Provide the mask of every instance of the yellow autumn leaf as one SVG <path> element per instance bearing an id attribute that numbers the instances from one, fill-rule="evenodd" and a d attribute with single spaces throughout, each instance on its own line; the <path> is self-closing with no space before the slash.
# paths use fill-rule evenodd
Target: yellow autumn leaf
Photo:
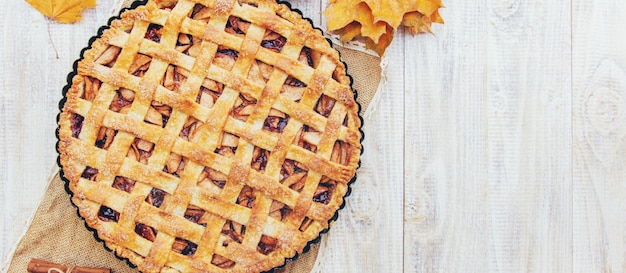
<path id="1" fill-rule="evenodd" d="M 369 38 L 365 39 L 366 48 L 369 49 L 374 50 L 378 55 L 382 56 L 384 53 L 386 49 L 391 43 L 393 39 L 394 35 L 394 31 L 392 27 L 391 26 L 387 26 L 387 28 L 386 32 L 381 35 L 378 41 L 379 42 L 375 42 L 370 39 Z"/>
<path id="2" fill-rule="evenodd" d="M 415 35 L 421 32 L 425 32 L 432 33 L 430 25 L 431 25 L 430 17 L 425 16 L 416 11 L 417 12 L 412 12 L 405 14 L 402 20 L 401 24 L 407 28 L 411 34 Z"/>
<path id="3" fill-rule="evenodd" d="M 396 1 L 365 0 L 364 0 L 371 9 L 375 22 L 382 21 L 386 22 L 395 29 L 397 29 L 401 22 L 404 14 L 409 12 L 418 10 L 418 4 L 424 1 L 404 1 L 400 0 Z"/>
<path id="4" fill-rule="evenodd" d="M 335 31 L 340 37 L 340 41 L 343 43 L 346 43 L 352 40 L 361 34 L 361 24 L 357 22 L 352 22 L 347 25 L 346 26 Z"/>
<path id="5" fill-rule="evenodd" d="M 25 0 L 29 4 L 44 15 L 60 23 L 73 23 L 82 19 L 81 15 L 84 9 L 91 8 L 96 6 L 96 0 Z"/>
<path id="6" fill-rule="evenodd" d="M 323 12 L 327 18 L 327 26 L 329 30 L 334 31 L 345 27 L 351 23 L 356 22 L 360 24 L 360 36 L 368 37 L 376 42 L 378 42 L 379 37 L 386 32 L 386 24 L 383 22 L 375 23 L 372 15 L 372 11 L 366 3 L 359 0 L 338 0 L 336 3 Z"/>
<path id="7" fill-rule="evenodd" d="M 391 42 L 394 34 L 398 27 L 403 26 L 412 34 L 423 32 L 431 32 L 431 23 L 443 23 L 443 20 L 439 14 L 438 10 L 443 7 L 441 0 L 393 0 L 389 1 L 371 0 L 330 0 L 329 5 L 323 13 L 326 17 L 328 30 L 339 35 L 343 43 L 357 39 L 363 40 L 367 48 L 373 50 L 382 55 Z"/>

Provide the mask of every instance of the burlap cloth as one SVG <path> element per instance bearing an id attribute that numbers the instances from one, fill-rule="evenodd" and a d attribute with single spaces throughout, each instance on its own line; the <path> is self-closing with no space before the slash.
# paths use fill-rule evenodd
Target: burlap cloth
<path id="1" fill-rule="evenodd" d="M 65 189 L 64 182 L 56 172 L 49 180 L 47 189 L 41 203 L 35 213 L 31 223 L 24 236 L 18 243 L 14 250 L 13 257 L 9 259 L 7 272 L 26 272 L 27 265 L 32 258 L 37 258 L 64 265 L 111 268 L 114 273 L 129 272 L 138 272 L 136 268 L 131 268 L 125 261 L 117 258 L 114 253 L 105 249 L 102 242 L 96 240 L 93 233 L 86 229 L 84 221 L 78 216 L 76 208 L 71 204 L 69 196 Z M 381 59 L 363 52 L 334 45 L 341 53 L 342 59 L 347 65 L 349 74 L 353 77 L 353 86 L 358 94 L 358 101 L 361 106 L 361 114 L 365 113 L 376 93 L 381 79 Z M 282 268 L 275 270 L 277 272 L 307 273 L 311 271 L 317 256 L 319 244 L 312 244 L 308 252 L 289 262 Z M 131 1 L 126 0 L 124 5 L 128 6 Z"/>

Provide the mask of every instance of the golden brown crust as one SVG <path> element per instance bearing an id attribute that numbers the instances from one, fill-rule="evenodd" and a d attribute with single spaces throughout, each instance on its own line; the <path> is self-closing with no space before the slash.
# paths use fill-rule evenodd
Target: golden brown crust
<path id="1" fill-rule="evenodd" d="M 326 228 L 348 192 L 348 183 L 355 175 L 361 150 L 358 109 L 344 65 L 318 29 L 286 6 L 269 0 L 150 0 L 146 5 L 124 12 L 94 41 L 78 63 L 59 118 L 59 161 L 79 213 L 109 248 L 145 272 L 261 272 L 282 265 L 285 259 L 299 253 Z"/>

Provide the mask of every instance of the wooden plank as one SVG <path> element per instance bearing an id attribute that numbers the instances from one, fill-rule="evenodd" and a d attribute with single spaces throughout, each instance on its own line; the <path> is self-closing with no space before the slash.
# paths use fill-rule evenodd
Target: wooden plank
<path id="1" fill-rule="evenodd" d="M 24 1 L 16 0 L 8 0 L 7 6 L 12 8 L 0 10 L 0 21 L 5 22 L 1 27 L 2 39 L 0 72 L 2 76 L 0 98 L 0 116 L 3 120 L 0 124 L 0 156 L 3 160 L 0 165 L 1 186 L 0 197 L 0 207 L 9 209 L 0 209 L 0 220 L 3 224 L 0 233 L 0 257 L 2 262 L 19 238 L 42 197 L 48 178 L 56 167 L 56 116 L 62 88 L 65 84 L 67 74 L 71 71 L 74 60 L 78 58 L 81 49 L 87 45 L 89 37 L 93 36 L 100 25 L 105 24 L 113 9 L 109 0 L 99 4 L 98 8 L 86 10 L 83 22 L 68 25 L 56 23 L 47 19 Z"/>
<path id="2" fill-rule="evenodd" d="M 560 3 L 546 3 L 539 5 L 521 1 L 482 1 L 478 2 L 448 1 L 442 13 L 447 24 L 435 30 L 436 36 L 425 39 L 407 39 L 406 48 L 413 48 L 417 52 L 415 58 L 406 58 L 405 151 L 405 272 L 571 272 L 571 145 L 569 7 Z"/>
<path id="3" fill-rule="evenodd" d="M 573 272 L 626 272 L 626 202 L 624 198 L 626 194 L 626 101 L 626 41 L 623 28 L 626 24 L 626 3 L 620 0 L 606 1 L 589 1 L 573 0 L 573 80 L 574 146 L 574 240 L 573 244 L 574 266 Z"/>
<path id="4" fill-rule="evenodd" d="M 403 191 L 403 131 L 403 113 L 402 106 L 404 98 L 403 89 L 404 84 L 402 60 L 405 53 L 401 35 L 388 49 L 386 57 L 390 60 L 400 61 L 386 70 L 387 80 L 375 115 L 365 123 L 364 153 L 361 158 L 362 162 L 351 194 L 344 209 L 340 211 L 338 221 L 334 223 L 329 233 L 323 236 L 318 258 L 312 272 L 402 272 L 402 254 L 403 218 L 402 213 Z"/>
<path id="5" fill-rule="evenodd" d="M 417 37 L 407 37 L 405 47 L 414 53 L 407 56 L 405 67 L 405 171 L 404 175 L 405 191 L 405 205 L 404 272 L 487 272 L 488 259 L 486 255 L 488 236 L 487 229 L 488 219 L 486 158 L 486 108 L 487 74 L 486 67 L 487 45 L 485 39 L 488 25 L 481 8 L 486 2 L 446 1 L 446 8 L 441 11 L 446 23 L 442 26 L 435 26 L 435 35 L 421 35 Z"/>
<path id="6" fill-rule="evenodd" d="M 571 88 L 570 8 L 565 1 L 556 1 L 539 5 L 530 2 L 510 1 L 491 1 L 488 5 L 494 7 L 490 17 L 489 45 L 488 140 L 490 203 L 490 228 L 489 267 L 492 271 L 555 272 L 571 272 L 572 257 L 571 253 L 572 227 Z"/>

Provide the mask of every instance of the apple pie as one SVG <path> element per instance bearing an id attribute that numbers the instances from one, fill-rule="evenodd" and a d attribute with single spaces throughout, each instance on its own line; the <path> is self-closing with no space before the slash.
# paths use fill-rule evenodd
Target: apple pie
<path id="1" fill-rule="evenodd" d="M 144 272 L 262 272 L 281 266 L 285 261 L 302 252 L 326 230 L 342 205 L 359 163 L 362 136 L 359 109 L 345 65 L 320 30 L 287 5 L 268 0 L 151 0 L 124 11 L 111 21 L 83 52 L 68 80 L 58 121 L 59 161 L 72 201 L 87 224 L 108 247 Z"/>

